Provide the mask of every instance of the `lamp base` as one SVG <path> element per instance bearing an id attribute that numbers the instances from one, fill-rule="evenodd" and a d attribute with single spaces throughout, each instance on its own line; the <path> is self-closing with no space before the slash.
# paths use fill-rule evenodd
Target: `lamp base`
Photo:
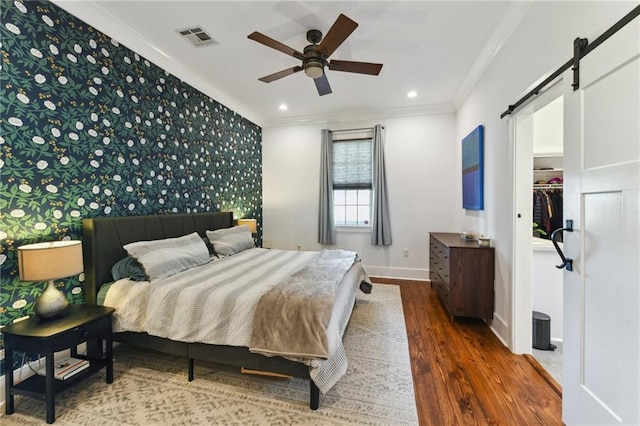
<path id="1" fill-rule="evenodd" d="M 36 301 L 34 305 L 34 312 L 36 316 L 42 320 L 48 320 L 60 317 L 68 306 L 68 301 L 65 295 L 59 290 L 55 288 L 53 280 L 50 280 L 48 286 L 42 294 Z"/>

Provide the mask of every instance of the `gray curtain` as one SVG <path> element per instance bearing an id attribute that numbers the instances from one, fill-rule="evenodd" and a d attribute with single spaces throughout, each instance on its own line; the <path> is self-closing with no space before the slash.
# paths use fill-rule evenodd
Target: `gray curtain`
<path id="1" fill-rule="evenodd" d="M 372 237 L 372 244 L 387 246 L 392 244 L 392 240 L 388 202 L 388 194 L 385 169 L 384 152 L 385 128 L 380 125 L 376 125 L 374 129 L 372 145 L 373 155 L 373 173 L 372 177 L 373 195 Z"/>
<path id="2" fill-rule="evenodd" d="M 330 130 L 324 129 L 321 132 L 321 156 L 320 179 L 319 219 L 318 230 L 318 242 L 321 244 L 335 244 L 335 235 L 333 205 L 333 189 L 332 166 L 332 136 Z"/>

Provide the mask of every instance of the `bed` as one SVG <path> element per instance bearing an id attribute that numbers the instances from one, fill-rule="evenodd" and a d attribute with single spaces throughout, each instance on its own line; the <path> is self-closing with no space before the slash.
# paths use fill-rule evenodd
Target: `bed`
<path id="1" fill-rule="evenodd" d="M 321 392 L 326 393 L 346 370 L 346 355 L 342 346 L 342 337 L 355 302 L 355 295 L 359 288 L 368 288 L 362 281 L 369 281 L 357 258 L 345 264 L 346 254 L 339 251 L 307 252 L 288 252 L 251 247 L 239 253 L 219 259 L 214 256 L 205 264 L 150 282 L 134 283 L 127 279 L 113 281 L 111 270 L 114 264 L 127 257 L 126 244 L 129 251 L 139 242 L 184 238 L 188 235 L 206 242 L 213 231 L 227 233 L 239 228 L 234 226 L 233 214 L 228 212 L 180 214 L 107 218 L 88 218 L 83 220 L 83 248 L 86 303 L 95 304 L 101 299 L 103 304 L 116 307 L 113 341 L 185 357 L 189 380 L 194 380 L 194 362 L 198 360 L 214 362 L 257 371 L 280 374 L 308 379 L 310 384 L 310 409 L 318 409 Z M 324 343 L 324 352 L 316 346 L 290 349 L 273 348 L 263 340 L 247 335 L 252 328 L 260 328 L 262 323 L 273 324 L 272 328 L 294 330 L 292 322 L 276 324 L 283 319 L 265 320 L 267 314 L 285 310 L 268 308 L 275 304 L 280 308 L 281 294 L 268 298 L 287 281 L 296 281 L 302 275 L 323 280 L 328 258 L 341 255 L 344 272 L 333 271 L 341 277 L 335 291 L 335 302 L 332 306 Z M 237 308 L 211 307 L 200 301 L 209 300 L 214 303 L 221 288 L 252 287 L 261 296 L 259 302 L 249 310 L 255 321 L 252 327 L 243 327 Z M 169 296 L 192 284 L 202 292 L 180 297 L 184 300 L 194 299 L 199 305 L 197 309 L 178 309 L 169 319 L 157 321 L 149 319 L 153 310 L 168 310 Z M 233 313 L 227 318 L 208 319 L 186 331 L 179 325 L 195 321 L 180 317 L 192 311 L 219 313 L 226 310 Z M 123 318 L 135 301 L 158 298 L 156 305 L 150 305 L 138 322 Z M 212 329 L 218 328 L 225 323 L 228 336 L 223 339 L 210 337 L 207 326 Z M 288 268 L 295 272 L 285 278 L 279 277 L 272 280 L 270 276 Z M 203 285 L 196 276 L 212 280 L 212 290 L 202 290 Z M 313 261 L 303 268 L 285 265 L 305 264 L 313 256 Z M 131 288 L 141 292 L 134 297 L 127 294 Z M 280 262 L 268 267 L 259 265 L 270 265 L 276 258 Z M 225 298 L 236 297 L 232 291 Z M 309 286 L 312 292 L 317 291 L 314 286 Z M 214 294 L 209 299 L 204 295 Z M 240 310 L 245 310 L 239 301 Z"/>

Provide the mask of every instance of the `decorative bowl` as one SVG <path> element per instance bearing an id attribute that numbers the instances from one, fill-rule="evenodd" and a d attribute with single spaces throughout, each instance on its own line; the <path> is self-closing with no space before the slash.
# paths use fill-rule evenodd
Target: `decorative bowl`
<path id="1" fill-rule="evenodd" d="M 475 233 L 471 232 L 461 232 L 460 234 L 460 238 L 465 241 L 471 241 L 475 240 Z"/>

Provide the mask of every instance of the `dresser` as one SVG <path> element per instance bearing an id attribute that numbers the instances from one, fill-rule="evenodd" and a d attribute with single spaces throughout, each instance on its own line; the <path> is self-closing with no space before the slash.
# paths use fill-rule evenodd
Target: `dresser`
<path id="1" fill-rule="evenodd" d="M 430 278 L 432 287 L 447 310 L 452 317 L 470 317 L 488 319 L 493 318 L 494 304 L 494 278 L 495 274 L 494 257 L 494 248 L 481 246 L 475 241 L 463 241 L 458 233 L 430 233 Z"/>

